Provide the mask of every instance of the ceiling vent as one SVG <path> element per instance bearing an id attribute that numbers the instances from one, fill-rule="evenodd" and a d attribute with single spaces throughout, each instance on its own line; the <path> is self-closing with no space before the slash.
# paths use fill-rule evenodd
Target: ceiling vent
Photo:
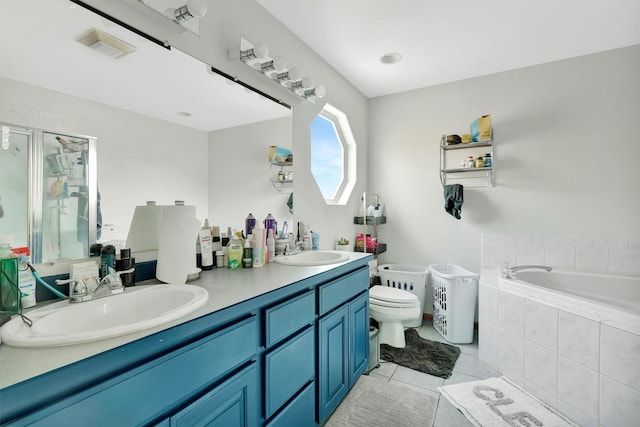
<path id="1" fill-rule="evenodd" d="M 80 43 L 85 45 L 109 57 L 116 59 L 122 58 L 126 55 L 135 51 L 137 48 L 99 29 L 94 28 L 75 39 Z"/>

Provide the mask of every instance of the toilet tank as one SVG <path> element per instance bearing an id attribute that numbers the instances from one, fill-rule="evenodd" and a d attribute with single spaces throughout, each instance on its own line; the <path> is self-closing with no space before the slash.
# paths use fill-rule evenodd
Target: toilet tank
<path id="1" fill-rule="evenodd" d="M 429 271 L 428 267 L 411 265 L 389 264 L 383 264 L 378 267 L 378 271 L 381 281 L 381 285 L 403 290 L 415 294 L 420 301 L 422 313 L 424 313 L 424 308 L 427 290 Z"/>

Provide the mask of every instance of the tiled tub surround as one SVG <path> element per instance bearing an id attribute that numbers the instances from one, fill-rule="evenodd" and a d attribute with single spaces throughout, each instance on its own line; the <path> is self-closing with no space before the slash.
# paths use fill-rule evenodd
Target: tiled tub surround
<path id="1" fill-rule="evenodd" d="M 617 308 L 613 305 L 563 293 L 518 280 L 501 279 L 498 266 L 507 261 L 510 265 L 527 264 L 547 264 L 558 270 L 615 274 L 636 277 L 622 280 L 636 287 L 640 286 L 640 245 L 638 241 L 623 241 L 530 236 L 484 235 L 482 248 L 483 264 L 479 290 L 479 359 L 520 385 L 539 398 L 584 426 L 635 426 L 640 418 L 640 313 L 635 305 Z M 599 259 L 595 256 L 588 261 L 580 257 L 591 250 L 591 256 L 599 252 L 604 259 Z M 601 283 L 601 289 L 604 296 L 611 287 L 606 283 Z M 630 293 L 638 296 L 638 289 L 632 289 Z M 529 274 L 529 280 L 535 280 L 535 274 Z"/>

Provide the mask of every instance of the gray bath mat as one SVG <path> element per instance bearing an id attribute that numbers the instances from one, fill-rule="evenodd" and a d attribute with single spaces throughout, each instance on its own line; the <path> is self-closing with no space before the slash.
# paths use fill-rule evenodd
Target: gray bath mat
<path id="1" fill-rule="evenodd" d="M 437 398 L 431 395 L 391 383 L 385 380 L 366 375 L 362 375 L 346 397 L 327 421 L 324 427 L 388 427 L 392 426 L 413 427 L 432 427 L 435 419 L 437 404 Z"/>
<path id="2" fill-rule="evenodd" d="M 460 349 L 456 346 L 444 343 L 429 340 L 421 338 L 415 329 L 406 329 L 405 333 L 406 347 L 402 349 L 397 348 L 384 344 L 380 344 L 380 359 L 400 365 L 421 372 L 446 379 L 451 376 L 454 366 L 460 354 Z"/>

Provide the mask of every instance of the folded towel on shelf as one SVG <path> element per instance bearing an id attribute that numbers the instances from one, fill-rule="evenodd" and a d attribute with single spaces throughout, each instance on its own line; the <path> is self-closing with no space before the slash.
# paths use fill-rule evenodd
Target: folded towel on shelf
<path id="1" fill-rule="evenodd" d="M 444 188 L 445 210 L 457 219 L 460 219 L 461 209 L 463 202 L 463 186 L 460 184 L 454 184 L 450 185 L 445 185 Z"/>

